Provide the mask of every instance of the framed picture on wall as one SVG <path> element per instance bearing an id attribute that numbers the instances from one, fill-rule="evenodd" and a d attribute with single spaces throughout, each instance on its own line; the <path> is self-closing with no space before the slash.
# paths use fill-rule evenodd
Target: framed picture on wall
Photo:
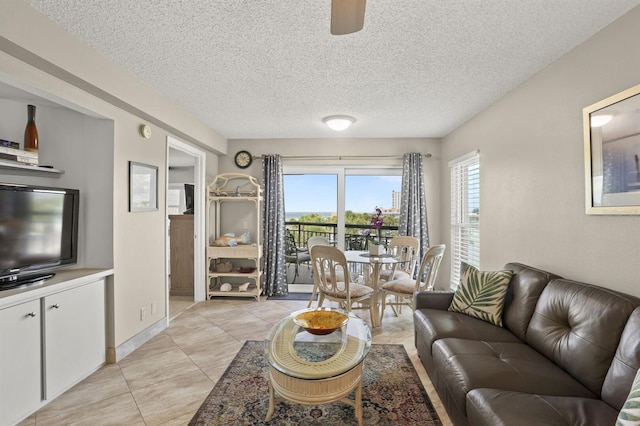
<path id="1" fill-rule="evenodd" d="M 640 215 L 640 84 L 585 108 L 583 112 L 585 167 L 586 213 L 592 215 Z"/>
<path id="2" fill-rule="evenodd" d="M 129 161 L 129 212 L 135 212 L 158 211 L 158 167 L 150 165 Z"/>

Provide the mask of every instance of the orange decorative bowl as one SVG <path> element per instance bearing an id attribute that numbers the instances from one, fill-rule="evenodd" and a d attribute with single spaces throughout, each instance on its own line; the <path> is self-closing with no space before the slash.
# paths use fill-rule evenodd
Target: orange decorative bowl
<path id="1" fill-rule="evenodd" d="M 340 311 L 332 310 L 319 309 L 302 312 L 296 315 L 293 319 L 295 324 L 303 328 L 308 332 L 315 335 L 326 335 L 331 333 L 340 328 L 348 322 L 348 315 Z"/>

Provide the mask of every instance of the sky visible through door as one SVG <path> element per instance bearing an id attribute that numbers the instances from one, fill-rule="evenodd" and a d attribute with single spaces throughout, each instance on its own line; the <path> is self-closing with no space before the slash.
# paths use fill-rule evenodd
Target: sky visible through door
<path id="1" fill-rule="evenodd" d="M 286 221 L 310 213 L 318 213 L 326 217 L 337 213 L 337 174 L 292 174 L 284 176 Z M 373 213 L 376 207 L 384 209 L 393 209 L 393 191 L 400 193 L 402 176 L 361 175 L 346 175 L 345 180 L 345 210 L 357 213 Z"/>

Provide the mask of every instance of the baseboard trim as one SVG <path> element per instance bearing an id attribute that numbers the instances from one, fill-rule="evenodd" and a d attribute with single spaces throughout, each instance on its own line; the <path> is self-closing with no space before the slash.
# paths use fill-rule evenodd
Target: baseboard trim
<path id="1" fill-rule="evenodd" d="M 288 289 L 289 293 L 311 293 L 315 285 L 311 284 L 288 284 Z"/>
<path id="2" fill-rule="evenodd" d="M 153 324 L 139 333 L 116 348 L 109 348 L 107 351 L 107 363 L 115 363 L 119 362 L 152 338 L 163 331 L 167 328 L 167 318 L 162 318 L 162 319 Z"/>

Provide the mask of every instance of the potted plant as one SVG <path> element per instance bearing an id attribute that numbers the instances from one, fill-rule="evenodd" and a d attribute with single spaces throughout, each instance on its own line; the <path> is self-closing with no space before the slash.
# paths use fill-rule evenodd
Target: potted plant
<path id="1" fill-rule="evenodd" d="M 375 213 L 372 217 L 370 222 L 373 229 L 377 231 L 377 239 L 374 238 L 369 246 L 370 255 L 379 256 L 385 252 L 385 248 L 382 242 L 382 233 L 381 229 L 384 224 L 384 219 L 382 214 L 382 210 L 376 206 Z"/>

